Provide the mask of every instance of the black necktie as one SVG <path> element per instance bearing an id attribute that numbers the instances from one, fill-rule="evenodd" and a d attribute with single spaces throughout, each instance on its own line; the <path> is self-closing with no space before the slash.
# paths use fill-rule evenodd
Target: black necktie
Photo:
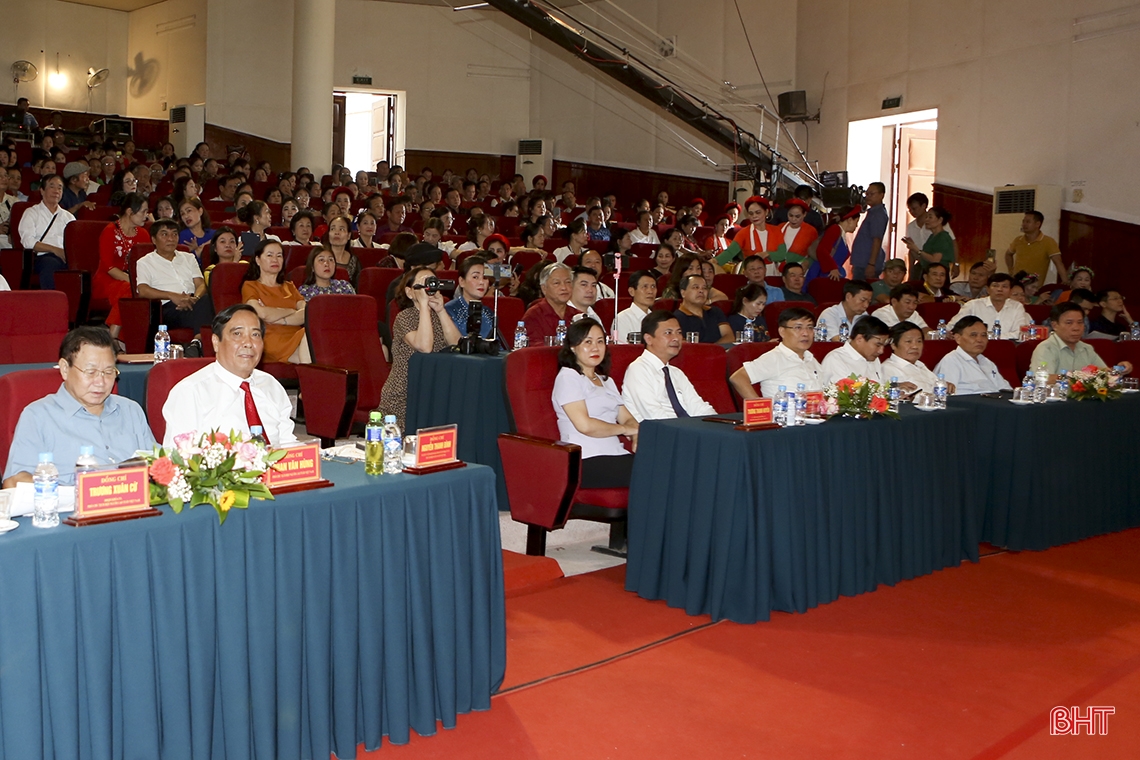
<path id="1" fill-rule="evenodd" d="M 678 418 L 686 418 L 690 416 L 684 408 L 680 401 L 671 378 L 669 371 L 669 366 L 665 365 L 663 369 L 665 381 L 666 392 L 672 407 Z"/>

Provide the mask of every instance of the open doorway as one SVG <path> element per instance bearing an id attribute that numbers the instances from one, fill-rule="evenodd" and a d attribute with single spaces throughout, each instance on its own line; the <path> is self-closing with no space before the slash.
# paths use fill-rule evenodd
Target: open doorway
<path id="1" fill-rule="evenodd" d="M 374 171 L 377 161 L 386 160 L 391 164 L 396 157 L 397 127 L 397 93 L 345 91 L 334 91 L 333 163 L 348 167 L 354 174 L 358 171 Z"/>
<path id="2" fill-rule="evenodd" d="M 907 259 L 905 245 L 900 241 L 910 220 L 905 201 L 914 192 L 923 192 L 932 203 L 932 189 L 936 172 L 937 108 L 920 111 L 849 122 L 847 171 L 850 183 L 865 187 L 872 182 L 881 181 L 886 185 L 885 203 L 890 213 L 891 220 L 884 244 L 888 258 Z"/>

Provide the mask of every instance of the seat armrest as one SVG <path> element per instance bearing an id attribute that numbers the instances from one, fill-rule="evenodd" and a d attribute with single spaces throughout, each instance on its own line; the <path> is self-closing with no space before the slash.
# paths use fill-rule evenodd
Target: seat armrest
<path id="1" fill-rule="evenodd" d="M 563 527 L 568 517 L 580 482 L 581 468 L 581 448 L 577 445 L 528 436 L 505 433 L 498 436 L 498 443 L 513 520 L 526 524 L 551 530 Z"/>
<path id="2" fill-rule="evenodd" d="M 90 273 L 82 270 L 67 269 L 55 272 L 56 289 L 65 293 L 68 300 L 68 317 L 70 325 L 76 325 L 86 322 L 91 290 Z"/>
<path id="3" fill-rule="evenodd" d="M 348 437 L 357 403 L 358 372 L 319 364 L 300 365 L 296 366 L 305 413 L 305 426 L 308 433 L 330 441 Z"/>
<path id="4" fill-rule="evenodd" d="M 143 353 L 147 351 L 148 342 L 150 338 L 151 314 L 152 303 L 149 299 L 133 297 L 120 299 L 119 305 L 122 324 L 119 338 L 125 343 L 127 353 Z"/>

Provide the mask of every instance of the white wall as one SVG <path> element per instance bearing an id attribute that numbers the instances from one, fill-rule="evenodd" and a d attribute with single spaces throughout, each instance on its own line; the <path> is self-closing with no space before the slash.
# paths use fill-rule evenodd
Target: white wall
<path id="1" fill-rule="evenodd" d="M 129 13 L 129 36 L 127 50 L 127 62 L 130 72 L 127 85 L 128 115 L 135 117 L 166 119 L 168 107 L 185 104 L 200 104 L 206 101 L 207 0 L 168 0 Z"/>
<path id="2" fill-rule="evenodd" d="M 110 68 L 111 74 L 107 82 L 93 90 L 89 109 L 94 112 L 126 113 L 126 67 L 123 53 L 127 43 L 127 14 L 54 0 L 37 0 L 33 2 L 12 2 L 4 4 L 0 26 L 1 76 L 0 102 L 15 103 L 16 95 L 7 68 L 16 60 L 29 60 L 39 68 L 39 76 L 35 81 L 19 86 L 19 96 L 28 98 L 32 106 L 77 111 L 89 110 L 86 77 L 89 68 Z M 59 71 L 67 76 L 67 83 L 62 89 L 49 85 L 49 74 L 56 72 L 56 52 L 59 52 Z"/>
<path id="3" fill-rule="evenodd" d="M 809 110 L 817 106 L 827 76 L 821 125 L 810 125 L 812 152 L 826 170 L 846 166 L 847 122 L 883 115 L 881 100 L 901 94 L 903 111 L 938 108 L 937 182 L 988 193 L 999 184 L 1056 184 L 1066 188 L 1066 208 L 1129 221 L 1140 221 L 1133 199 L 1140 193 L 1140 180 L 1133 168 L 1140 164 L 1140 124 L 1136 111 L 1140 80 L 1140 30 L 1074 43 L 1073 35 L 1140 22 L 1140 7 L 1128 14 L 1074 26 L 1075 19 L 1126 5 L 1118 0 L 947 0 L 937 3 L 914 0 L 882 0 L 874 4 L 847 0 L 799 0 L 796 57 L 797 84 L 808 91 Z M 1074 203 L 1070 189 L 1077 182 L 1083 183 L 1084 201 Z"/>

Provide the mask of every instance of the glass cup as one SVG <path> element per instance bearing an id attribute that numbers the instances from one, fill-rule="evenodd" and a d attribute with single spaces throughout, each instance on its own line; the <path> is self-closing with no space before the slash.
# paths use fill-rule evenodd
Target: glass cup
<path id="1" fill-rule="evenodd" d="M 184 357 L 184 347 L 179 344 L 172 344 L 171 349 L 171 359 L 173 360 L 180 359 Z"/>
<path id="2" fill-rule="evenodd" d="M 403 452 L 402 459 L 405 467 L 414 466 L 415 464 L 418 446 L 417 434 L 404 435 L 403 446 Z"/>
<path id="3" fill-rule="evenodd" d="M 693 343 L 698 343 L 700 336 L 699 332 L 685 332 L 685 338 L 686 342 Z"/>
<path id="4" fill-rule="evenodd" d="M 0 491 L 0 523 L 6 522 L 11 519 L 11 508 L 15 493 L 14 489 L 5 489 Z"/>
<path id="5" fill-rule="evenodd" d="M 631 332 L 627 334 L 627 343 L 631 345 L 638 345 L 642 343 L 642 332 Z"/>
<path id="6" fill-rule="evenodd" d="M 914 396 L 914 400 L 913 403 L 917 406 L 924 408 L 929 408 L 933 406 L 934 398 L 932 394 L 927 392 L 920 392 Z"/>
<path id="7" fill-rule="evenodd" d="M 735 331 L 735 341 L 737 344 L 741 344 L 745 342 L 745 337 L 743 331 Z"/>
<path id="8" fill-rule="evenodd" d="M 545 336 L 546 347 L 554 347 L 559 345 L 558 341 L 556 336 Z"/>

